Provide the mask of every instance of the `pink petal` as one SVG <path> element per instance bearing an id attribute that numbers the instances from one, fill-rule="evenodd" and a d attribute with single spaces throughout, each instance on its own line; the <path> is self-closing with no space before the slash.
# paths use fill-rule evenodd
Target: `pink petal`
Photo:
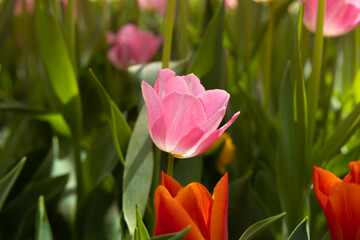
<path id="1" fill-rule="evenodd" d="M 164 97 L 162 101 L 163 111 L 165 118 L 166 127 L 167 131 L 166 143 L 168 152 L 172 152 L 181 138 L 190 132 L 193 128 L 197 126 L 201 126 L 206 123 L 206 116 L 202 105 L 199 100 L 195 97 L 189 94 L 185 94 L 177 92 L 172 92 Z"/>
<path id="2" fill-rule="evenodd" d="M 106 38 L 107 44 L 108 44 L 110 45 L 115 43 L 116 41 L 116 34 L 113 33 L 109 31 L 106 33 Z"/>
<path id="3" fill-rule="evenodd" d="M 216 90 L 209 90 L 204 92 L 198 96 L 199 101 L 200 100 L 204 107 L 206 115 L 208 119 L 220 109 L 227 106 L 230 96 L 226 91 L 222 90 L 214 89 Z"/>
<path id="4" fill-rule="evenodd" d="M 162 100 L 165 95 L 165 86 L 167 81 L 171 79 L 175 76 L 175 72 L 169 69 L 161 69 L 159 72 L 158 77 L 155 83 L 154 88 L 155 91 Z"/>
<path id="5" fill-rule="evenodd" d="M 189 90 L 192 95 L 197 96 L 204 92 L 205 92 L 205 88 L 201 85 L 199 78 L 193 74 L 189 74 L 185 76 L 185 80 L 187 83 Z"/>
<path id="6" fill-rule="evenodd" d="M 196 144 L 203 135 L 204 133 L 205 132 L 198 127 L 196 127 L 191 130 L 190 130 L 188 134 L 182 137 L 177 144 L 172 153 L 178 158 L 182 158 L 182 156 L 187 154 L 188 151 L 192 149 L 195 144 L 196 146 Z"/>
<path id="7" fill-rule="evenodd" d="M 176 91 L 182 93 L 189 93 L 189 89 L 183 77 L 177 76 L 174 77 L 165 81 L 165 88 L 163 92 L 163 97 L 164 97 L 170 93 Z"/>
<path id="8" fill-rule="evenodd" d="M 152 139 L 157 146 L 162 150 L 166 150 L 166 126 L 164 120 L 164 112 L 159 98 L 151 86 L 147 82 L 142 81 L 141 85 L 142 89 L 142 92 L 147 109 L 148 119 L 149 131 Z"/>
<path id="9" fill-rule="evenodd" d="M 208 149 L 217 139 L 237 118 L 239 116 L 240 112 L 238 112 L 234 114 L 230 121 L 225 124 L 224 126 L 217 130 L 216 130 L 210 134 L 209 135 L 208 137 L 201 141 L 193 152 L 189 152 L 189 155 L 185 155 L 184 157 L 191 157 L 200 154 Z"/>

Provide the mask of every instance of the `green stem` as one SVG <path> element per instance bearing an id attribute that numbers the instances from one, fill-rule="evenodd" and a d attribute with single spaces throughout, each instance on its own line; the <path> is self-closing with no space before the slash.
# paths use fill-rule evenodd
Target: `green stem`
<path id="1" fill-rule="evenodd" d="M 323 35 L 323 31 L 325 7 L 325 0 L 319 0 L 318 5 L 317 22 L 315 36 L 314 51 L 312 63 L 312 73 L 310 77 L 307 90 L 308 94 L 308 139 L 307 143 L 311 146 L 313 142 L 314 135 L 315 129 L 316 115 L 316 111 L 318 106 L 319 98 L 319 90 L 321 74 L 322 65 L 323 47 L 323 42 L 324 40 Z M 310 151 L 310 148 L 307 149 Z"/>
<path id="2" fill-rule="evenodd" d="M 165 22 L 164 39 L 163 49 L 162 62 L 163 68 L 168 68 L 171 55 L 172 38 L 173 32 L 174 19 L 175 7 L 176 0 L 168 0 L 168 5 L 167 14 Z"/>
<path id="3" fill-rule="evenodd" d="M 171 177 L 173 176 L 174 162 L 174 156 L 170 153 L 169 152 L 168 159 L 167 174 L 167 175 Z"/>
<path id="4" fill-rule="evenodd" d="M 137 2 L 139 1 L 133 1 L 133 14 L 134 20 L 137 25 L 139 24 L 139 9 L 138 4 Z"/>
<path id="5" fill-rule="evenodd" d="M 354 38 L 354 70 L 354 78 L 355 78 L 360 67 L 359 65 L 359 61 L 360 47 L 359 49 L 360 41 L 360 28 L 359 26 L 355 29 Z"/>
<path id="6" fill-rule="evenodd" d="M 182 42 L 181 49 L 181 57 L 184 58 L 187 56 L 188 48 L 188 37 L 187 24 L 188 20 L 187 9 L 187 3 L 189 2 L 183 0 L 178 2 L 179 4 L 180 13 L 181 23 L 181 31 L 182 35 L 181 38 Z"/>
<path id="7" fill-rule="evenodd" d="M 263 80 L 264 78 L 264 109 L 266 109 L 270 110 L 271 85 L 271 79 L 272 47 L 273 40 L 274 24 L 274 10 L 273 3 L 269 2 L 269 7 L 268 32 L 267 42 L 265 52 L 265 66 Z"/>

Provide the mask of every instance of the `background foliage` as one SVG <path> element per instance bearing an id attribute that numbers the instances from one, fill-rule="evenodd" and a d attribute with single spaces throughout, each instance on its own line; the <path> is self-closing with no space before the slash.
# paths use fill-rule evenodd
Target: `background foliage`
<path id="1" fill-rule="evenodd" d="M 126 70 L 116 70 L 107 59 L 108 46 L 105 37 L 107 31 L 115 31 L 127 22 L 137 23 L 141 28 L 160 34 L 164 32 L 165 18 L 155 13 L 139 11 L 136 1 L 78 1 L 75 9 L 74 0 L 69 0 L 66 8 L 58 1 L 35 0 L 35 13 L 25 12 L 15 17 L 12 13 L 16 0 L 0 2 L 0 239 L 147 239 L 148 235 L 153 236 L 154 226 L 153 194 L 160 180 L 160 172 L 166 169 L 166 155 L 154 146 L 148 134 L 146 113 L 141 94 L 140 81 L 155 82 L 161 63 L 162 50 L 158 52 L 151 63 L 131 66 Z M 326 222 L 312 189 L 312 165 L 322 166 L 343 177 L 348 171 L 347 163 L 359 159 L 360 149 L 359 135 L 360 117 L 360 27 L 339 38 L 324 38 L 322 48 L 317 44 L 314 35 L 302 26 L 302 13 L 298 1 L 285 0 L 269 3 L 256 3 L 250 0 L 240 0 L 236 10 L 225 9 L 221 0 L 177 1 L 170 66 L 179 75 L 194 73 L 199 77 L 206 89 L 221 88 L 231 93 L 228 114 L 241 110 L 241 115 L 228 131 L 236 148 L 234 159 L 227 167 L 230 179 L 229 196 L 229 239 L 249 239 L 263 229 L 256 239 L 279 239 L 291 235 L 291 239 L 328 239 Z M 202 183 L 211 191 L 222 174 L 214 167 L 219 150 L 209 154 L 175 161 L 174 177 L 184 186 L 194 180 Z M 187 229 L 177 234 L 163 239 L 182 239 Z"/>

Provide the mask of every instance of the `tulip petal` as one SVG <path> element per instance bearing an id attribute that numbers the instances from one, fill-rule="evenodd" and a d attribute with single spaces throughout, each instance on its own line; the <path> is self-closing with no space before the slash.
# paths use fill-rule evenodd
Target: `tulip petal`
<path id="1" fill-rule="evenodd" d="M 165 95 L 165 86 L 167 81 L 171 79 L 175 76 L 175 72 L 169 69 L 161 69 L 158 74 L 157 81 L 155 82 L 154 89 L 157 94 L 162 100 Z"/>
<path id="2" fill-rule="evenodd" d="M 167 132 L 166 133 L 166 141 L 167 151 L 172 153 L 180 139 L 184 136 L 188 134 L 194 127 L 205 124 L 206 120 L 206 116 L 202 105 L 199 100 L 195 97 L 189 94 L 184 94 L 177 92 L 173 92 L 164 97 L 162 101 Z"/>
<path id="3" fill-rule="evenodd" d="M 186 82 L 183 77 L 177 76 L 174 77 L 165 81 L 164 84 L 164 89 L 162 93 L 162 97 L 164 97 L 170 93 L 172 92 L 189 93 L 189 88 Z M 162 98 L 161 99 L 162 101 Z"/>
<path id="4" fill-rule="evenodd" d="M 333 239 L 356 239 L 356 236 L 360 229 L 360 224 L 359 226 L 360 218 L 360 186 L 352 183 L 341 182 L 335 184 L 330 191 L 328 198 L 328 203 L 325 212 L 326 217 L 330 233 Z"/>
<path id="5" fill-rule="evenodd" d="M 172 197 L 175 197 L 180 189 L 182 189 L 182 186 L 174 179 L 163 172 L 162 171 L 161 180 L 161 185 L 163 185 L 169 192 Z"/>
<path id="6" fill-rule="evenodd" d="M 228 175 L 226 172 L 225 175 L 221 178 L 217 184 L 214 189 L 213 197 L 214 201 L 211 213 L 211 231 L 210 235 L 212 240 L 219 240 L 217 239 L 228 240 L 228 226 L 227 222 L 228 218 Z"/>
<path id="7" fill-rule="evenodd" d="M 192 95 L 197 96 L 206 91 L 205 90 L 205 89 L 200 82 L 199 78 L 193 74 L 189 74 L 185 76 L 185 80 L 187 83 L 189 90 Z"/>
<path id="8" fill-rule="evenodd" d="M 165 140 L 166 136 L 166 126 L 164 120 L 164 115 L 162 106 L 159 98 L 152 87 L 146 82 L 142 81 L 141 85 L 142 89 L 142 92 L 147 109 L 149 130 L 152 139 L 157 146 L 161 149 L 166 150 L 166 144 Z"/>
<path id="9" fill-rule="evenodd" d="M 331 172 L 315 166 L 313 168 L 313 183 L 315 195 L 316 195 L 319 202 L 324 212 L 326 209 L 326 207 L 328 200 L 329 193 L 331 189 L 336 183 L 341 182 L 341 179 L 340 179 L 332 173 Z"/>
<path id="10" fill-rule="evenodd" d="M 240 112 L 238 112 L 234 114 L 230 121 L 225 124 L 224 126 L 217 130 L 216 130 L 208 135 L 207 137 L 201 140 L 200 141 L 193 149 L 193 150 L 188 152 L 184 157 L 191 157 L 199 154 L 207 150 L 223 133 L 237 118 L 239 116 Z"/>
<path id="11" fill-rule="evenodd" d="M 198 98 L 203 105 L 208 120 L 209 119 L 210 119 L 212 115 L 213 115 L 220 109 L 227 106 L 230 96 L 226 91 L 222 90 L 214 89 L 216 90 L 209 90 L 204 92 L 198 96 Z"/>
<path id="12" fill-rule="evenodd" d="M 204 238 L 194 222 L 179 202 L 172 198 L 166 189 L 162 186 L 158 186 L 155 192 L 154 199 L 155 216 L 156 220 L 155 232 L 155 236 L 171 233 L 177 232 L 182 230 L 190 225 L 190 230 L 188 234 L 185 239 L 187 240 L 196 239 L 204 239 Z"/>
<path id="13" fill-rule="evenodd" d="M 189 133 L 182 137 L 177 144 L 173 151 L 173 154 L 178 158 L 183 158 L 184 155 L 188 155 L 187 154 L 199 141 L 204 134 L 204 131 L 198 127 L 196 127 L 189 131 Z"/>
<path id="14" fill-rule="evenodd" d="M 346 182 L 360 184 L 360 161 L 354 161 L 356 162 L 351 162 L 349 163 L 350 169 L 350 173 L 346 176 L 344 177 L 343 182 Z"/>
<path id="15" fill-rule="evenodd" d="M 213 200 L 209 192 L 204 186 L 199 183 L 191 183 L 184 188 L 179 191 L 175 199 L 179 202 L 189 215 L 197 226 L 200 231 L 205 239 L 210 239 L 210 217 Z"/>

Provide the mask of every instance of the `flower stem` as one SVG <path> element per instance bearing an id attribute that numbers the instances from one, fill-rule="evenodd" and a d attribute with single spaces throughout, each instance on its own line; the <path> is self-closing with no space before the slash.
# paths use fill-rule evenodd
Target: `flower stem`
<path id="1" fill-rule="evenodd" d="M 168 159 L 167 174 L 167 175 L 171 177 L 173 176 L 174 160 L 174 156 L 170 153 L 169 152 Z"/>
<path id="2" fill-rule="evenodd" d="M 174 19 L 175 7 L 176 0 L 169 0 L 168 3 L 167 16 L 166 16 L 164 32 L 164 40 L 163 49 L 162 62 L 163 68 L 168 68 L 171 55 L 172 38 L 173 32 Z"/>
<path id="3" fill-rule="evenodd" d="M 316 115 L 316 111 L 318 106 L 319 98 L 319 90 L 321 74 L 322 63 L 323 49 L 323 40 L 324 42 L 323 33 L 324 20 L 325 8 L 325 0 L 318 0 L 317 22 L 315 36 L 314 51 L 312 63 L 312 73 L 310 77 L 307 90 L 308 106 L 308 143 L 311 147 L 313 140 L 315 128 Z"/>
<path id="4" fill-rule="evenodd" d="M 266 109 L 270 110 L 271 86 L 271 77 L 272 49 L 273 36 L 274 28 L 274 10 L 273 3 L 269 2 L 269 6 L 268 11 L 269 9 L 268 30 L 267 43 L 265 47 L 266 47 L 265 52 L 265 64 L 264 75 L 263 80 L 264 78 L 264 109 Z"/>

